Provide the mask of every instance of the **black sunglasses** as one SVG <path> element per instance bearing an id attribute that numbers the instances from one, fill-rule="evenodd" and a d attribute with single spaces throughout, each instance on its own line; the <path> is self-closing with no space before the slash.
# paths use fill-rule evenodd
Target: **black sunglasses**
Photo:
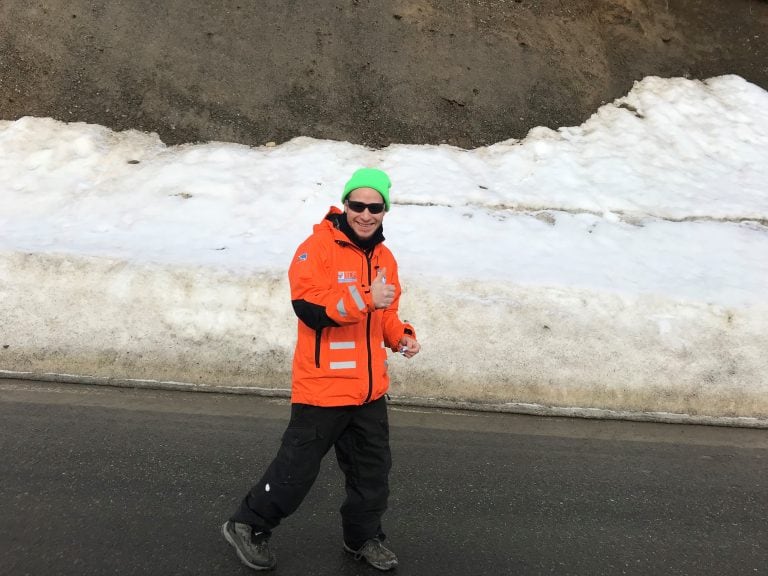
<path id="1" fill-rule="evenodd" d="M 384 211 L 385 207 L 385 203 L 366 203 L 357 201 L 347 200 L 347 205 L 349 209 L 356 213 L 361 213 L 367 208 L 371 214 L 378 214 Z"/>

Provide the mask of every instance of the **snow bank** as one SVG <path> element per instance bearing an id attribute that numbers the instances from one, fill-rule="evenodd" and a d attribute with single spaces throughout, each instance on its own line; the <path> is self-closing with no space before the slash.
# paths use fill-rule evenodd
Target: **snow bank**
<path id="1" fill-rule="evenodd" d="M 153 135 L 30 118 L 0 123 L 0 374 L 94 381 L 287 393 L 296 320 L 290 307 L 286 271 L 292 252 L 338 196 L 346 176 L 359 165 L 379 165 L 392 174 L 394 208 L 385 220 L 385 234 L 400 263 L 405 290 L 400 316 L 416 324 L 424 352 L 412 360 L 392 356 L 393 397 L 412 402 L 450 402 L 496 409 L 603 415 L 641 415 L 768 419 L 768 183 L 768 93 L 734 76 L 701 81 L 647 78 L 622 99 L 605 106 L 581 126 L 552 130 L 537 128 L 525 139 L 469 151 L 443 146 L 392 146 L 383 150 L 300 138 L 270 149 L 218 143 L 167 148 Z"/>
<path id="2" fill-rule="evenodd" d="M 412 283 L 406 288 L 402 313 L 406 319 L 419 318 L 423 353 L 414 361 L 392 356 L 393 396 L 427 403 L 444 400 L 519 411 L 527 404 L 558 408 L 582 408 L 635 413 L 667 412 L 697 416 L 764 418 L 768 411 L 768 359 L 768 306 L 729 307 L 676 300 L 661 296 L 630 296 L 575 289 L 450 280 L 437 286 Z M 266 393 L 288 394 L 295 319 L 288 303 L 288 287 L 283 275 L 242 276 L 201 268 L 155 266 L 102 258 L 13 253 L 0 255 L 0 314 L 4 318 L 0 357 L 7 376 L 29 373 L 39 375 L 78 375 L 124 384 L 139 380 L 182 386 L 211 386 L 234 391 L 245 386 Z"/>

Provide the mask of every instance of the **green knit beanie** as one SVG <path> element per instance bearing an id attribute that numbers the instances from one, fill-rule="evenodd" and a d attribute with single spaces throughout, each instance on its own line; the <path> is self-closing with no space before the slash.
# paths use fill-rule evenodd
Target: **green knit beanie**
<path id="1" fill-rule="evenodd" d="M 344 203 L 351 192 L 356 189 L 361 188 L 371 188 L 379 192 L 383 199 L 385 204 L 385 211 L 389 211 L 390 207 L 390 202 L 389 191 L 392 183 L 386 173 L 380 170 L 372 168 L 362 168 L 355 171 L 350 179 L 345 185 L 343 194 L 340 201 Z"/>

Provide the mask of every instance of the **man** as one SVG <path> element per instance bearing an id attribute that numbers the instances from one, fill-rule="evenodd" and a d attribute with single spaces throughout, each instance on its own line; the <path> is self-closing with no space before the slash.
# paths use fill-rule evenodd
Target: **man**
<path id="1" fill-rule="evenodd" d="M 397 566 L 396 555 L 382 544 L 385 537 L 381 524 L 389 496 L 388 479 L 391 462 L 385 393 L 388 389 L 387 348 L 411 358 L 421 350 L 412 326 L 398 318 L 398 303 L 401 292 L 396 261 L 384 244 L 382 222 L 390 207 L 390 180 L 384 172 L 368 167 L 356 171 L 345 185 L 342 200 L 344 212 L 333 206 L 322 222 L 314 226 L 313 234 L 298 247 L 289 269 L 292 304 L 298 319 L 298 337 L 293 360 L 291 418 L 275 458 L 232 517 L 221 527 L 224 536 L 247 566 L 259 570 L 272 569 L 277 562 L 267 543 L 273 529 L 297 509 L 317 477 L 323 457 L 333 445 L 339 466 L 345 474 L 346 498 L 341 508 L 344 550 L 384 571 Z"/>

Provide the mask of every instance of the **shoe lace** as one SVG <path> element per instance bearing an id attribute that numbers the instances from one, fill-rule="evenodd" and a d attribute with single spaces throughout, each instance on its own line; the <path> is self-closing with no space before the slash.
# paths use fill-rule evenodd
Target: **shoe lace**
<path id="1" fill-rule="evenodd" d="M 268 546 L 268 536 L 261 532 L 251 532 L 251 542 L 261 550 Z"/>
<path id="2" fill-rule="evenodd" d="M 374 538 L 365 542 L 365 543 L 355 554 L 355 559 L 359 560 L 365 556 L 366 552 L 369 552 L 377 555 L 382 553 L 383 544 L 381 542 L 378 538 Z"/>

